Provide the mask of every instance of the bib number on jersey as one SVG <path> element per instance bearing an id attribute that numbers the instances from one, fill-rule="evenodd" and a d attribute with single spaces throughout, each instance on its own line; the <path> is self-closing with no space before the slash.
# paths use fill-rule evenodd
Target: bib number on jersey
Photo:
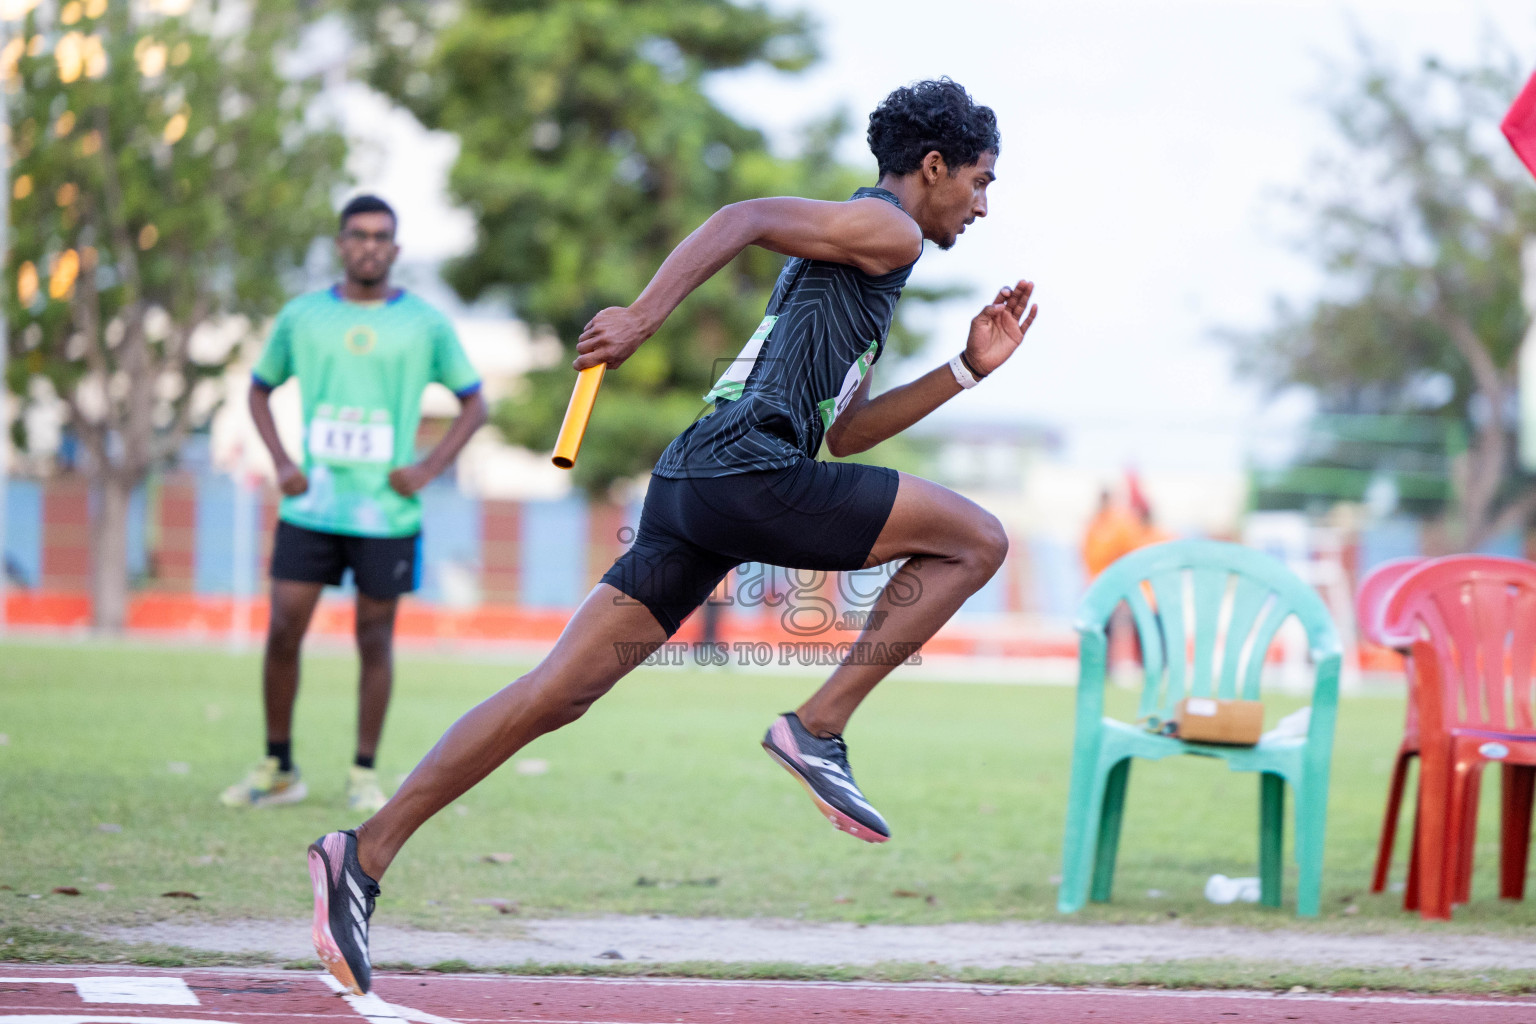
<path id="1" fill-rule="evenodd" d="M 394 455 L 394 427 L 390 424 L 364 423 L 317 417 L 311 421 L 308 431 L 308 452 L 314 458 L 325 462 L 390 463 Z"/>
<path id="2" fill-rule="evenodd" d="M 712 403 L 722 400 L 735 400 L 740 398 L 744 391 L 744 387 L 761 353 L 764 344 L 779 316 L 767 315 L 762 321 L 741 352 L 732 362 L 703 400 Z"/>
<path id="3" fill-rule="evenodd" d="M 837 397 L 820 401 L 817 406 L 822 419 L 824 430 L 829 429 L 836 418 L 847 406 L 874 362 L 879 350 L 878 341 L 872 341 L 868 349 L 854 361 L 847 372 Z"/>

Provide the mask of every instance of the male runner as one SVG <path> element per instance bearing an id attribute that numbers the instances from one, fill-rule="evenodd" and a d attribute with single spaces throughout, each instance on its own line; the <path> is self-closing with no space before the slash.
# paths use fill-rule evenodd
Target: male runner
<path id="1" fill-rule="evenodd" d="M 388 274 L 398 254 L 395 213 L 382 199 L 365 195 L 351 200 L 341 212 L 337 247 L 345 274 L 341 284 L 294 299 L 281 312 L 253 374 L 249 404 L 254 423 L 274 462 L 283 499 L 273 548 L 270 621 L 263 666 L 267 756 L 245 779 L 222 792 L 221 803 L 234 807 L 294 803 L 308 794 L 291 756 L 291 720 L 299 682 L 299 650 L 324 585 L 341 584 L 344 570 L 350 568 L 357 588 L 355 634 L 361 663 L 356 754 L 347 785 L 348 808 L 372 813 L 386 803 L 373 765 L 392 687 L 392 641 L 398 598 L 419 584 L 421 507 L 417 492 L 447 468 L 487 415 L 479 381 L 447 318 L 416 296 L 389 285 Z M 418 463 L 414 451 L 423 390 L 434 380 L 458 395 L 461 410 L 440 442 Z M 270 392 L 291 376 L 299 377 L 305 428 L 303 469 L 290 458 L 278 437 L 270 407 Z"/>
<path id="2" fill-rule="evenodd" d="M 880 467 L 814 460 L 823 440 L 837 457 L 864 450 L 904 429 L 994 370 L 1015 350 L 1034 318 L 1029 281 L 1005 288 L 972 321 L 963 352 L 923 377 L 871 399 L 869 369 L 881 354 L 896 301 L 926 238 L 947 249 L 972 220 L 984 215 L 999 144 L 994 115 L 947 78 L 896 90 L 872 113 L 867 137 L 879 164 L 880 182 L 843 203 L 772 197 L 725 206 L 676 248 L 632 306 L 598 312 L 578 340 L 575 368 L 621 365 L 691 291 L 753 244 L 788 256 L 760 328 L 711 394 L 716 409 L 673 441 L 654 469 L 634 544 L 586 598 L 544 662 L 455 722 L 380 812 L 355 831 L 330 832 L 310 847 L 316 953 L 342 984 L 364 993 L 371 983 L 366 930 L 382 874 L 415 829 L 536 737 L 574 721 L 634 666 L 619 651 L 668 639 L 732 567 L 747 562 L 840 572 L 905 559 L 874 608 L 879 640 L 898 653 L 882 664 L 849 658 L 799 710 L 776 720 L 763 744 L 805 787 L 835 825 L 868 842 L 885 841 L 890 831 L 853 782 L 841 733 L 854 708 L 891 669 L 930 637 L 1000 567 L 1008 542 L 998 520 L 965 498 L 929 482 Z"/>

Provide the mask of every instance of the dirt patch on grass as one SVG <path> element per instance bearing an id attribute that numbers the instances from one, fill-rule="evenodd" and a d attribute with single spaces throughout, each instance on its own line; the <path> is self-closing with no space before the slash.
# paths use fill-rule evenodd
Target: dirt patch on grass
<path id="1" fill-rule="evenodd" d="M 1188 960 L 1264 961 L 1338 967 L 1477 970 L 1536 964 L 1536 941 L 1462 934 L 1450 938 L 1433 934 L 1329 935 L 1303 931 L 1187 927 L 1173 921 L 1167 925 L 1089 925 L 1029 922 L 920 926 L 658 917 L 609 916 L 517 921 L 516 934 L 500 937 L 402 929 L 381 924 L 373 929 L 371 944 L 374 961 L 426 966 L 453 960 L 481 968 L 520 963 L 599 963 L 620 960 L 660 963 L 695 961 L 868 965 L 891 962 L 928 963 L 946 967 L 1019 967 L 1049 964 L 1131 964 Z M 165 944 L 212 952 L 265 954 L 294 961 L 312 957 L 307 920 L 196 924 L 168 922 L 96 930 L 96 937 L 123 942 Z"/>

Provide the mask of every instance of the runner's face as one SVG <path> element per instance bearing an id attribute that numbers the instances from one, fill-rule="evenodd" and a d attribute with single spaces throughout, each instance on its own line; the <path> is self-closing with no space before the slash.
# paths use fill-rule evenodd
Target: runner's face
<path id="1" fill-rule="evenodd" d="M 337 239 L 338 250 L 347 279 L 363 286 L 375 286 L 384 281 L 400 250 L 394 241 L 395 223 L 391 215 L 382 211 L 355 214 L 348 218 Z"/>
<path id="2" fill-rule="evenodd" d="M 986 189 L 995 178 L 994 170 L 997 154 L 991 151 L 983 152 L 975 163 L 958 167 L 952 175 L 946 171 L 940 174 L 932 196 L 930 224 L 926 233 L 942 250 L 951 248 L 966 226 L 987 213 Z"/>

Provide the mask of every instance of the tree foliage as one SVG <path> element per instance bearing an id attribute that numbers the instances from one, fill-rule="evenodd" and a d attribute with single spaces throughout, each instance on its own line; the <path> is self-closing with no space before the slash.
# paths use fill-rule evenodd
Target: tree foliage
<path id="1" fill-rule="evenodd" d="M 456 133 L 462 146 L 449 183 L 454 200 L 472 212 L 478 228 L 473 250 L 447 268 L 448 281 L 467 299 L 506 293 L 518 315 L 536 329 L 551 329 L 571 357 L 582 327 L 600 308 L 631 303 L 672 248 L 723 204 L 777 193 L 841 200 L 874 176 L 839 164 L 832 153 L 848 125 L 837 115 L 807 130 L 799 153 L 787 159 L 772 154 L 761 132 L 734 119 L 709 97 L 705 87 L 710 74 L 764 63 L 788 72 L 803 69 L 817 56 L 806 18 L 778 15 L 761 3 L 740 5 L 721 0 L 466 0 L 445 20 L 425 4 L 355 0 L 360 34 L 371 41 L 370 80 L 430 127 Z M 652 340 L 606 379 L 576 470 L 579 482 L 593 490 L 649 469 L 664 446 L 701 411 L 701 397 L 755 329 L 783 258 L 751 248 L 687 299 Z M 526 392 L 497 410 L 496 420 L 512 441 L 537 448 L 551 447 L 574 381 L 567 359 L 530 375 Z M 909 352 L 917 339 L 898 328 L 892 346 Z"/>
<path id="2" fill-rule="evenodd" d="M 1521 244 L 1536 231 L 1536 186 L 1509 151 L 1497 127 L 1524 78 L 1513 57 L 1458 69 L 1432 58 L 1404 73 L 1361 44 L 1359 67 L 1339 85 L 1326 104 L 1340 146 L 1318 163 L 1313 181 L 1293 197 L 1308 226 L 1303 246 L 1328 274 L 1327 294 L 1306 307 L 1278 303 L 1273 329 L 1236 339 L 1241 370 L 1277 388 L 1298 384 L 1315 392 L 1325 414 L 1413 414 L 1443 418 L 1452 435 L 1464 432 L 1471 442 L 1455 481 L 1455 515 L 1469 547 L 1527 519 L 1536 507 L 1536 486 L 1515 467 L 1516 355 L 1529 321 L 1521 300 Z"/>
<path id="3" fill-rule="evenodd" d="M 333 192 L 340 183 L 345 147 L 340 135 L 309 123 L 315 85 L 281 74 L 277 54 L 290 48 L 303 24 L 300 4 L 263 0 L 234 4 L 200 0 L 73 0 L 37 5 L 12 32 L 1 56 L 11 145 L 11 234 L 4 301 L 10 328 L 8 386 L 25 401 L 62 400 L 68 407 L 68 428 L 82 443 L 98 494 L 93 540 L 97 623 L 120 626 L 126 603 L 126 498 L 156 464 L 171 456 L 218 400 L 213 381 L 231 356 L 239 325 L 275 312 L 289 283 L 284 272 L 301 265 L 315 238 L 331 231 Z M 207 328 L 223 324 L 222 343 Z"/>

